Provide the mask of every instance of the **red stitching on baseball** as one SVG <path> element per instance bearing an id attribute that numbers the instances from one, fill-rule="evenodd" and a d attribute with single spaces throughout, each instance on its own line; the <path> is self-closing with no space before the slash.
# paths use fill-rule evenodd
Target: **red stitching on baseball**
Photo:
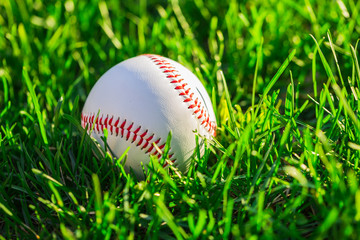
<path id="1" fill-rule="evenodd" d="M 147 130 L 141 135 L 139 136 L 142 138 L 146 137 L 145 136 L 148 132 L 148 130 Z"/>
<path id="2" fill-rule="evenodd" d="M 194 93 L 191 92 L 191 88 L 184 89 L 188 85 L 187 83 L 179 84 L 184 80 L 174 66 L 164 58 L 160 56 L 156 55 L 148 54 L 143 55 L 146 56 L 162 69 L 165 74 L 167 79 L 168 77 L 171 81 L 169 82 L 176 85 L 174 89 L 180 91 L 179 96 L 183 96 L 184 98 L 183 102 L 189 104 L 188 109 L 192 110 L 197 119 L 201 122 L 201 124 L 208 132 L 214 136 L 216 135 L 216 126 L 215 122 L 211 122 L 207 112 L 205 111 L 203 106 L 201 106 L 201 103 L 197 97 L 194 101 L 193 97 Z"/>
<path id="3" fill-rule="evenodd" d="M 141 126 L 138 126 L 134 131 L 134 121 L 129 126 L 125 126 L 127 121 L 125 118 L 122 122 L 120 126 L 118 126 L 120 122 L 120 117 L 113 123 L 114 116 L 109 117 L 109 115 L 106 115 L 105 120 L 102 115 L 97 118 L 95 113 L 81 113 L 81 125 L 84 129 L 88 124 L 88 128 L 89 132 L 92 128 L 98 133 L 102 133 L 106 127 L 111 135 L 119 136 L 119 133 L 121 133 L 120 137 L 125 139 L 127 141 L 131 141 L 133 144 L 139 137 L 139 141 L 135 145 L 143 150 L 148 154 L 155 155 L 160 159 L 162 157 L 162 153 L 157 150 L 154 146 L 154 142 L 162 152 L 165 147 L 165 143 L 159 144 L 161 142 L 161 138 L 159 138 L 155 141 L 152 141 L 155 135 L 153 134 L 149 134 L 148 128 L 141 132 Z M 173 153 L 169 153 L 169 158 L 172 162 L 177 160 L 171 158 L 175 155 Z M 131 134 L 134 136 L 131 139 Z"/>

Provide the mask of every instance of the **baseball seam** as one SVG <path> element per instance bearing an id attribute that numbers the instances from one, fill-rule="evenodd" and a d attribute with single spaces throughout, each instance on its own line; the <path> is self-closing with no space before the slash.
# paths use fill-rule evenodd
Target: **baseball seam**
<path id="1" fill-rule="evenodd" d="M 216 124 L 210 121 L 210 117 L 203 104 L 199 98 L 194 99 L 194 94 L 185 79 L 181 75 L 179 71 L 168 61 L 164 58 L 158 55 L 148 54 L 143 54 L 152 60 L 166 76 L 169 80 L 171 84 L 174 84 L 174 89 L 179 91 L 179 95 L 185 99 L 182 101 L 188 105 L 188 109 L 192 111 L 192 113 L 198 120 L 203 128 L 212 135 L 215 136 L 216 134 Z"/>
<path id="2" fill-rule="evenodd" d="M 111 135 L 119 136 L 125 140 L 133 143 L 147 154 L 157 156 L 158 159 L 161 159 L 163 155 L 162 152 L 165 147 L 165 143 L 161 142 L 161 138 L 155 138 L 155 134 L 150 132 L 148 129 L 142 129 L 142 126 L 135 126 L 134 122 L 128 123 L 127 119 L 121 119 L 112 115 L 108 115 L 108 113 L 105 117 L 103 113 L 101 116 L 96 117 L 96 113 L 81 113 L 81 125 L 84 129 L 87 125 L 89 132 L 92 128 L 98 134 L 104 134 L 104 127 L 108 130 Z M 169 153 L 169 158 L 171 162 L 175 163 L 177 159 L 171 159 L 174 155 L 173 153 Z M 161 151 L 160 153 L 154 146 L 154 142 Z M 163 167 L 167 166 L 167 162 L 164 163 Z"/>

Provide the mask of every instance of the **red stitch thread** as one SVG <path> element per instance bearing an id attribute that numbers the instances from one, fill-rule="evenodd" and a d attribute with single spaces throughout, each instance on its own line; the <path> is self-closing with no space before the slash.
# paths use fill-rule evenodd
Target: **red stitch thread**
<path id="1" fill-rule="evenodd" d="M 204 113 L 204 107 L 201 107 L 201 103 L 197 97 L 194 101 L 193 97 L 194 93 L 191 92 L 191 88 L 184 89 L 186 85 L 187 87 L 187 83 L 183 83 L 183 84 L 175 86 L 175 90 L 180 91 L 179 96 L 183 96 L 184 98 L 183 102 L 188 103 L 188 109 L 192 110 L 194 115 L 201 121 L 201 125 L 211 134 L 214 136 L 216 135 L 216 124 L 213 122 L 211 122 L 206 111 Z M 164 58 L 158 55 L 146 54 L 146 56 L 152 60 L 155 64 L 159 66 L 160 69 L 164 69 L 162 72 L 166 74 L 166 78 L 168 78 L 171 80 L 170 83 L 175 84 L 179 84 L 184 80 L 174 66 Z"/>
<path id="2" fill-rule="evenodd" d="M 157 146 L 158 145 L 161 139 L 160 137 L 159 139 L 154 142 Z"/>
<path id="3" fill-rule="evenodd" d="M 143 139 L 145 136 L 148 132 L 148 130 L 146 130 L 141 136 Z"/>
<path id="4" fill-rule="evenodd" d="M 115 123 L 115 127 L 117 127 L 120 121 L 120 116 Z"/>
<path id="5" fill-rule="evenodd" d="M 146 139 L 148 142 L 151 141 L 154 136 L 154 134 L 153 134 L 147 139 Z"/>
<path id="6" fill-rule="evenodd" d="M 145 152 L 148 153 L 152 151 L 154 147 L 155 146 L 151 144 L 150 148 Z"/>
<path id="7" fill-rule="evenodd" d="M 126 118 L 121 125 L 120 128 L 123 129 L 124 128 L 126 123 Z"/>
<path id="8" fill-rule="evenodd" d="M 123 120 L 120 126 L 118 126 L 120 121 L 120 117 L 113 123 L 114 116 L 109 117 L 109 115 L 106 115 L 105 120 L 103 116 L 95 118 L 96 115 L 93 113 L 88 114 L 82 113 L 81 116 L 81 125 L 85 128 L 88 124 L 88 130 L 90 131 L 93 124 L 95 124 L 94 129 L 99 133 L 103 133 L 104 128 L 108 128 L 109 132 L 112 136 L 114 132 L 117 137 L 121 132 L 121 137 L 125 139 L 127 141 L 131 140 L 131 143 L 135 143 L 136 139 L 140 138 L 138 143 L 136 145 L 145 151 L 145 153 L 155 155 L 159 158 L 162 158 L 162 153 L 157 150 L 154 146 L 154 144 L 159 145 L 161 141 L 161 138 L 159 138 L 155 141 L 152 141 L 154 137 L 154 134 L 147 135 L 149 134 L 148 128 L 139 135 L 141 126 L 137 127 L 133 132 L 134 125 L 134 121 L 126 128 L 126 119 Z M 165 142 L 158 147 L 161 151 L 165 146 Z M 169 156 L 170 160 L 174 155 L 172 152 Z M 124 137 L 125 130 L 127 135 Z M 130 139 L 132 133 L 134 136 Z M 171 160 L 175 162 L 176 159 Z"/>
<path id="9" fill-rule="evenodd" d="M 196 106 L 197 105 L 193 104 L 189 106 L 188 109 L 192 109 L 196 107 Z M 196 113 L 195 111 L 194 113 Z"/>
<path id="10" fill-rule="evenodd" d="M 147 140 L 145 144 L 141 149 L 144 149 L 148 146 L 149 142 Z"/>

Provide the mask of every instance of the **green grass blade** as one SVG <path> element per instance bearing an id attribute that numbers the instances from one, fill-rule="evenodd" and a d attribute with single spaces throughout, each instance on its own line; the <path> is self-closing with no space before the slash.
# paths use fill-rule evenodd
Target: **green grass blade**
<path id="1" fill-rule="evenodd" d="M 294 48 L 290 53 L 286 59 L 277 71 L 276 73 L 265 88 L 255 113 L 255 117 L 257 115 L 260 109 L 260 107 L 265 98 L 273 86 L 280 77 L 292 60 L 296 53 L 296 51 Z"/>
<path id="2" fill-rule="evenodd" d="M 360 123 L 357 116 L 356 115 L 350 106 L 348 101 L 346 98 L 346 97 L 337 84 L 332 84 L 332 87 L 338 97 L 340 102 L 343 104 L 344 108 L 344 109 L 349 116 L 353 123 L 357 131 L 360 132 Z"/>
<path id="3" fill-rule="evenodd" d="M 329 79 L 328 83 L 326 84 L 329 85 L 331 81 L 331 83 L 335 83 L 336 81 L 333 74 L 331 69 L 323 53 L 322 52 L 318 42 L 317 41 L 313 35 L 310 35 L 313 39 L 317 47 L 318 51 L 319 54 L 323 65 L 327 75 Z"/>
<path id="4" fill-rule="evenodd" d="M 330 45 L 330 47 L 332 51 L 335 61 L 336 65 L 340 80 L 342 84 L 342 86 L 345 86 L 341 71 L 338 60 L 333 44 L 330 31 L 328 29 L 328 33 L 327 34 Z"/>
<path id="5" fill-rule="evenodd" d="M 230 116 L 231 124 L 232 128 L 235 132 L 237 138 L 239 139 L 240 137 L 240 132 L 236 124 L 236 120 L 234 110 L 230 99 L 230 95 L 228 90 L 227 85 L 223 72 L 220 70 L 219 72 L 221 77 L 224 88 L 224 92 L 228 109 Z"/>
<path id="6" fill-rule="evenodd" d="M 24 67 L 22 71 L 23 75 L 23 78 L 25 82 L 27 87 L 30 94 L 31 99 L 34 105 L 35 111 L 39 125 L 40 130 L 42 138 L 46 146 L 48 145 L 48 140 L 42 115 L 38 99 L 35 93 L 34 87 L 32 83 L 28 74 L 28 71 L 26 67 Z"/>
<path id="7" fill-rule="evenodd" d="M 351 53 L 353 61 L 354 67 L 355 65 L 355 70 L 356 70 L 355 72 L 358 80 L 360 83 L 360 69 L 358 60 L 355 48 L 351 45 L 350 44 Z"/>

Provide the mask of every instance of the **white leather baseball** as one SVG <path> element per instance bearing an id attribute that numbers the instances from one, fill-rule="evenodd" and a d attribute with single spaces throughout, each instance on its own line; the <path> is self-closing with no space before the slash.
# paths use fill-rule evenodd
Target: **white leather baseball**
<path id="1" fill-rule="evenodd" d="M 84 128 L 88 125 L 88 130 L 93 129 L 91 134 L 103 147 L 103 142 L 100 137 L 103 136 L 103 129 L 106 128 L 109 132 L 107 140 L 108 145 L 115 157 L 120 157 L 130 145 L 125 167 L 128 172 L 131 168 L 138 177 L 143 177 L 140 161 L 146 167 L 150 160 L 149 155 L 154 153 L 159 159 L 163 156 L 154 148 L 154 143 L 163 151 L 168 134 L 172 130 L 172 139 L 170 145 L 169 158 L 179 170 L 186 173 L 190 164 L 190 159 L 196 147 L 195 132 L 200 135 L 209 139 L 216 134 L 216 120 L 209 96 L 198 78 L 186 68 L 180 64 L 170 59 L 161 56 L 146 54 L 126 60 L 116 65 L 106 72 L 97 82 L 92 89 L 85 103 L 81 117 L 81 123 Z"/>

